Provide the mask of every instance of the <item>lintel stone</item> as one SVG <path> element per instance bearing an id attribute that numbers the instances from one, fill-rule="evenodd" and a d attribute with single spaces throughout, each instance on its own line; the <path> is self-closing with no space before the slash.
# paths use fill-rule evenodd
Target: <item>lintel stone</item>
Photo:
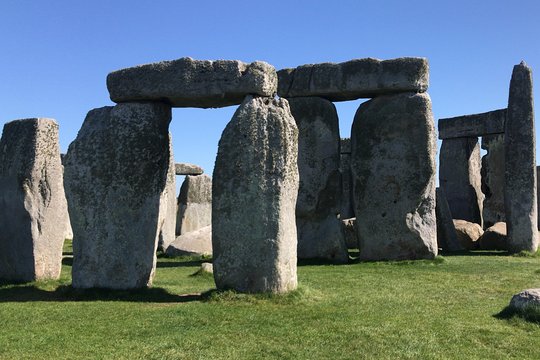
<path id="1" fill-rule="evenodd" d="M 197 165 L 192 164 L 188 163 L 176 163 L 175 166 L 176 175 L 182 176 L 186 176 L 190 175 L 193 176 L 202 175 L 204 172 L 203 168 Z"/>
<path id="2" fill-rule="evenodd" d="M 470 137 L 478 137 L 487 135 L 504 133 L 504 129 L 507 115 L 507 109 L 501 109 L 483 113 L 455 117 L 451 118 L 440 119 L 438 123 L 439 139 L 444 139 Z"/>

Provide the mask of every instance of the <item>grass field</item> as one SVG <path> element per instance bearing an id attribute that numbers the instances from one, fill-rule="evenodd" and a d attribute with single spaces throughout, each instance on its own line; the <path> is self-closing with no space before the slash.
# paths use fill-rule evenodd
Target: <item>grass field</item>
<path id="1" fill-rule="evenodd" d="M 512 295 L 526 288 L 540 287 L 540 258 L 507 256 L 499 253 L 477 253 L 454 256 L 445 256 L 432 261 L 380 263 L 360 263 L 338 266 L 315 264 L 298 266 L 299 290 L 285 296 L 258 296 L 210 291 L 214 286 L 212 276 L 203 275 L 193 276 L 202 260 L 193 258 L 159 259 L 154 288 L 138 292 L 76 291 L 70 288 L 70 258 L 65 259 L 60 281 L 15 285 L 0 285 L 0 359 L 7 359 L 262 359 L 540 359 L 540 324 L 503 312 Z"/>

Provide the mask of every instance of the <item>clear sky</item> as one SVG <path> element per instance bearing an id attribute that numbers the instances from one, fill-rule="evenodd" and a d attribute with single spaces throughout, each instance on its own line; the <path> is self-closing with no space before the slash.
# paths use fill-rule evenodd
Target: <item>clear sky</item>
<path id="1" fill-rule="evenodd" d="M 140 64 L 189 56 L 198 59 L 236 59 L 248 62 L 262 59 L 278 69 L 316 62 L 340 62 L 355 58 L 371 57 L 386 59 L 407 56 L 427 57 L 430 63 L 431 77 L 429 92 L 432 98 L 435 119 L 498 109 L 507 106 L 509 83 L 513 65 L 525 60 L 539 79 L 540 73 L 540 0 L 492 1 L 457 0 L 451 1 L 380 0 L 356 1 L 177 1 L 47 0 L 0 0 L 0 125 L 15 119 L 34 117 L 50 117 L 59 121 L 61 149 L 65 152 L 81 126 L 87 112 L 93 108 L 112 105 L 106 87 L 106 75 L 111 71 Z M 200 164 L 211 174 L 221 133 L 236 107 L 222 109 L 174 109 L 171 127 L 176 161 Z M 342 137 L 349 136 L 352 119 L 360 101 L 337 103 Z M 538 105 L 538 88 L 535 97 Z"/>

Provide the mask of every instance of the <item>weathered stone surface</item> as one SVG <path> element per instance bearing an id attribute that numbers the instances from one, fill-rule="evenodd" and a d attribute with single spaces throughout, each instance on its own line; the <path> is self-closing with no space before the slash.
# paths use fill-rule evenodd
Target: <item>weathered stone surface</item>
<path id="1" fill-rule="evenodd" d="M 211 225 L 212 205 L 212 179 L 206 175 L 198 176 L 187 176 L 182 184 L 178 198 L 178 208 L 176 224 L 176 236 L 194 231 L 209 225 Z"/>
<path id="2" fill-rule="evenodd" d="M 351 151 L 350 138 L 342 138 L 341 141 L 340 168 L 342 179 L 341 207 L 340 214 L 340 219 L 347 219 L 355 217 L 354 206 L 353 182 L 351 168 Z"/>
<path id="3" fill-rule="evenodd" d="M 159 62 L 123 69 L 110 73 L 107 78 L 107 86 L 110 94 L 111 100 L 117 103 L 131 101 L 164 101 L 175 107 L 199 107 L 203 108 L 220 107 L 240 104 L 247 94 L 266 96 L 273 96 L 277 90 L 277 75 L 274 67 L 264 62 L 259 61 L 247 64 L 240 61 L 224 60 L 209 61 L 205 60 L 195 60 L 187 57 L 176 60 Z"/>
<path id="4" fill-rule="evenodd" d="M 426 58 L 401 58 L 383 61 L 371 58 L 363 59 L 357 59 L 338 64 L 334 63 L 309 64 L 290 69 L 285 69 L 278 71 L 279 84 L 278 89 L 278 95 L 287 98 L 313 96 L 325 98 L 331 101 L 341 101 L 354 100 L 360 98 L 369 98 L 385 94 L 390 94 L 402 92 L 425 92 L 429 85 L 429 66 Z"/>
<path id="5" fill-rule="evenodd" d="M 504 133 L 503 134 L 489 135 L 482 137 L 482 148 L 487 150 L 487 154 L 482 157 L 482 167 L 481 169 L 482 185 L 481 189 L 485 197 L 483 204 L 483 219 L 484 227 L 489 227 L 498 222 L 504 222 L 506 218 L 505 213 L 504 193 L 505 175 Z"/>
<path id="6" fill-rule="evenodd" d="M 359 247 L 359 243 L 357 235 L 356 224 L 356 218 L 352 218 L 343 220 L 342 219 L 343 233 L 344 231 L 345 241 L 348 249 L 358 249 Z"/>
<path id="7" fill-rule="evenodd" d="M 507 250 L 507 232 L 506 223 L 502 222 L 499 222 L 485 230 L 482 236 L 478 239 L 479 248 L 483 250 Z"/>
<path id="8" fill-rule="evenodd" d="M 540 231 L 540 201 L 538 201 L 540 194 L 540 188 L 537 183 L 537 211 L 538 227 Z M 536 166 L 537 182 L 540 174 L 540 166 Z"/>
<path id="9" fill-rule="evenodd" d="M 482 225 L 482 207 L 484 195 L 481 190 L 481 166 L 480 147 L 476 138 L 457 138 L 443 140 L 440 152 L 439 171 L 439 182 L 440 186 L 444 191 L 452 214 L 452 218 L 465 220 Z"/>
<path id="10" fill-rule="evenodd" d="M 170 142 L 168 128 L 171 117 L 171 107 L 162 103 L 127 103 L 93 110 L 89 112 L 76 139 L 70 146 L 66 157 L 65 180 L 74 235 L 73 288 L 103 288 L 124 289 L 145 287 L 151 284 L 155 269 L 157 244 L 164 207 L 163 195 L 170 175 Z"/>
<path id="11" fill-rule="evenodd" d="M 169 156 L 168 169 L 165 188 L 162 194 L 159 213 L 159 218 L 158 222 L 159 224 L 158 247 L 161 251 L 165 251 L 171 242 L 175 241 L 176 229 L 177 206 L 176 199 L 176 178 L 172 144 L 172 137 L 169 133 Z"/>
<path id="12" fill-rule="evenodd" d="M 183 176 L 191 175 L 193 176 L 202 175 L 204 172 L 203 168 L 197 165 L 186 163 L 179 163 L 175 164 L 175 169 L 176 175 Z"/>
<path id="13" fill-rule="evenodd" d="M 348 255 L 341 224 L 338 217 L 341 207 L 342 178 L 339 168 L 340 152 L 340 146 L 339 127 L 337 113 L 334 105 L 326 99 L 315 98 L 294 98 L 289 100 L 290 109 L 298 128 L 298 167 L 300 183 L 296 208 L 296 220 L 298 235 L 298 258 L 303 259 L 319 258 L 341 263 L 348 262 Z"/>
<path id="14" fill-rule="evenodd" d="M 13 121 L 5 124 L 0 142 L 0 279 L 11 281 L 32 281 L 42 279 L 56 279 L 60 276 L 62 253 L 67 217 L 67 206 L 63 184 L 63 171 L 60 158 L 57 123 L 51 119 L 40 118 Z"/>
<path id="15" fill-rule="evenodd" d="M 202 263 L 200 268 L 198 272 L 201 273 L 206 273 L 213 274 L 213 265 L 212 263 L 204 262 L 206 263 Z"/>
<path id="16" fill-rule="evenodd" d="M 169 245 L 166 250 L 166 254 L 169 256 L 198 255 L 212 255 L 212 229 L 210 225 L 181 235 L 176 238 L 176 240 Z"/>
<path id="17" fill-rule="evenodd" d="M 468 250 L 473 250 L 478 248 L 478 239 L 484 234 L 482 227 L 478 224 L 459 219 L 455 219 L 453 220 L 458 240 L 462 247 Z"/>
<path id="18" fill-rule="evenodd" d="M 509 252 L 529 251 L 534 252 L 538 249 L 537 198 L 536 157 L 532 73 L 531 69 L 522 62 L 514 67 L 510 87 L 507 120 L 505 130 L 505 155 L 506 159 L 505 178 L 505 204 L 508 233 Z"/>
<path id="19" fill-rule="evenodd" d="M 540 309 L 540 288 L 536 289 L 528 289 L 521 292 L 513 296 L 510 303 L 510 307 L 512 307 L 518 310 L 526 310 L 530 307 L 535 307 Z"/>
<path id="20" fill-rule="evenodd" d="M 213 204 L 212 214 L 214 269 L 214 278 L 219 289 L 233 289 L 243 292 L 285 292 L 296 288 L 297 234 L 295 220 L 295 211 L 298 189 L 298 131 L 287 101 L 268 98 L 256 98 L 248 96 L 236 112 L 221 137 L 213 175 Z"/>
<path id="21" fill-rule="evenodd" d="M 487 135 L 498 134 L 504 133 L 504 129 L 507 115 L 507 109 L 501 109 L 483 113 L 455 117 L 451 118 L 439 119 L 438 123 L 439 139 L 461 138 L 470 137 L 479 137 Z"/>
<path id="22" fill-rule="evenodd" d="M 457 238 L 456 230 L 453 221 L 449 206 L 443 189 L 437 187 L 436 192 L 436 205 L 437 227 L 437 232 L 438 246 L 444 250 L 449 251 L 458 251 L 463 249 Z"/>
<path id="23" fill-rule="evenodd" d="M 360 258 L 366 260 L 434 258 L 437 254 L 435 203 L 436 138 L 429 95 L 423 94 L 406 93 L 397 95 L 378 97 L 362 104 L 356 113 L 352 129 L 352 169 L 353 173 L 357 226 L 360 242 Z"/>

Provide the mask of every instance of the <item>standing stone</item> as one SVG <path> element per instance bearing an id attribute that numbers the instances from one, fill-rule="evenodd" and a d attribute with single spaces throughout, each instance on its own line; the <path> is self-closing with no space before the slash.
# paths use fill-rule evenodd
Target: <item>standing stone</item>
<path id="1" fill-rule="evenodd" d="M 295 220 L 295 209 L 299 182 L 297 165 L 298 149 L 298 131 L 287 101 L 283 99 L 261 98 L 248 96 L 237 110 L 221 136 L 213 176 L 212 233 L 214 276 L 218 289 L 232 289 L 242 292 L 266 292 L 281 293 L 297 288 L 296 262 L 297 258 L 297 234 Z"/>
<path id="2" fill-rule="evenodd" d="M 506 158 L 505 179 L 505 203 L 508 237 L 508 246 L 510 252 L 530 251 L 535 252 L 538 247 L 537 201 L 536 154 L 532 80 L 532 71 L 524 62 L 514 67 L 510 86 L 507 119 L 505 130 L 505 154 Z"/>
<path id="3" fill-rule="evenodd" d="M 482 148 L 487 150 L 487 154 L 482 157 L 482 167 L 481 171 L 482 177 L 482 191 L 485 196 L 483 204 L 483 217 L 484 227 L 487 228 L 498 222 L 505 222 L 506 217 L 505 212 L 504 194 L 505 174 L 504 134 L 497 134 L 495 135 L 487 135 L 482 137 Z"/>
<path id="4" fill-rule="evenodd" d="M 182 235 L 202 228 L 211 225 L 212 207 L 212 179 L 206 175 L 200 175 L 198 176 L 186 176 L 181 188 L 178 198 L 178 207 L 176 225 L 176 235 Z"/>
<path id="5" fill-rule="evenodd" d="M 0 279 L 24 282 L 45 279 L 56 279 L 60 277 L 62 253 L 67 216 L 67 206 L 63 184 L 63 171 L 60 158 L 58 138 L 58 126 L 55 120 L 40 118 L 13 121 L 5 124 L 0 142 Z"/>
<path id="6" fill-rule="evenodd" d="M 429 94 L 404 93 L 397 95 L 377 97 L 360 105 L 353 122 L 351 138 L 352 144 L 352 165 L 357 223 L 357 229 L 360 241 L 360 258 L 364 260 L 394 260 L 432 258 L 437 255 L 437 247 L 435 206 L 436 138 Z"/>
<path id="7" fill-rule="evenodd" d="M 176 175 L 172 144 L 172 137 L 169 133 L 169 159 L 165 190 L 163 191 L 162 198 L 160 205 L 159 216 L 160 214 L 159 224 L 160 232 L 159 230 L 158 247 L 161 251 L 165 251 L 169 245 L 175 240 L 176 220 L 177 211 L 176 194 Z"/>
<path id="8" fill-rule="evenodd" d="M 463 248 L 458 241 L 456 231 L 451 214 L 450 209 L 443 190 L 440 188 L 436 188 L 436 205 L 437 227 L 437 235 L 439 247 L 447 251 L 454 251 L 463 250 Z"/>
<path id="9" fill-rule="evenodd" d="M 300 183 L 296 208 L 296 220 L 298 235 L 298 259 L 324 259 L 340 263 L 348 262 L 348 254 L 343 231 L 339 218 L 342 187 L 339 165 L 340 153 L 340 143 L 338 117 L 335 107 L 329 100 L 315 98 L 294 98 L 289 100 L 290 109 L 298 128 L 298 167 Z"/>
<path id="10" fill-rule="evenodd" d="M 481 190 L 481 164 L 480 149 L 477 138 L 454 138 L 443 140 L 440 152 L 440 160 L 439 179 L 440 187 L 443 189 L 451 211 L 453 219 L 460 219 L 476 223 L 482 226 L 482 212 L 483 194 Z"/>
<path id="11" fill-rule="evenodd" d="M 154 275 L 156 260 L 156 250 L 164 207 L 163 197 L 169 177 L 171 159 L 168 126 L 171 119 L 171 108 L 164 103 L 124 103 L 116 106 L 96 109 L 89 112 L 75 141 L 70 145 L 66 160 L 65 173 L 70 215 L 74 232 L 74 260 L 72 272 L 74 288 L 104 288 L 119 289 L 142 288 L 150 285 Z"/>
<path id="12" fill-rule="evenodd" d="M 353 191 L 353 187 L 351 167 L 351 149 L 350 138 L 342 138 L 341 140 L 340 169 L 342 177 L 342 183 L 341 206 L 340 218 L 343 220 L 355 217 L 354 210 L 353 197 L 354 199 Z"/>

